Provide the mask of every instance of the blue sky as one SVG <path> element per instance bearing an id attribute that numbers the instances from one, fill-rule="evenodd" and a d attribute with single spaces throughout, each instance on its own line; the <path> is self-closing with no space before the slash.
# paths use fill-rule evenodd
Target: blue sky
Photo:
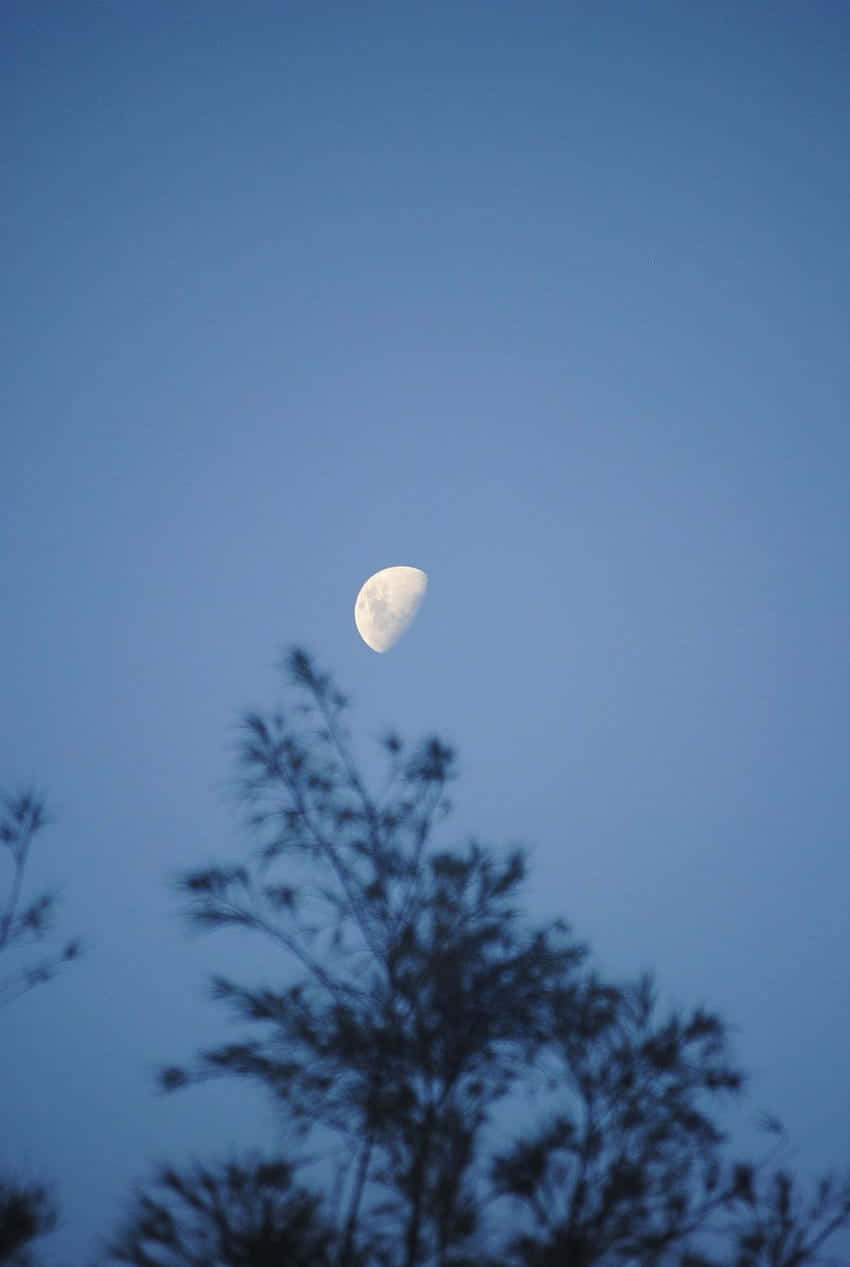
<path id="1" fill-rule="evenodd" d="M 152 1158 L 180 1158 L 274 1138 L 266 1106 L 243 1087 L 209 1087 L 162 1101 L 151 1074 L 221 1036 L 224 1022 L 203 998 L 204 975 L 237 961 L 254 973 L 270 970 L 261 949 L 183 935 L 166 882 L 178 869 L 237 852 L 243 840 L 229 793 L 234 724 L 243 708 L 274 702 L 279 648 L 302 642 L 339 676 L 364 743 L 387 722 L 411 736 L 434 729 L 459 746 L 463 774 L 450 833 L 532 846 L 531 910 L 568 918 L 612 973 L 655 969 L 665 998 L 716 1007 L 734 1026 L 736 1054 L 754 1078 L 749 1116 L 770 1108 L 786 1120 L 801 1168 L 849 1164 L 850 936 L 848 851 L 850 715 L 850 355 L 850 11 L 840 3 L 308 3 L 5 3 L 2 14 L 4 352 L 0 783 L 40 782 L 56 813 L 32 876 L 62 890 L 61 928 L 86 936 L 87 959 L 3 1013 L 4 1159 L 55 1178 L 66 1214 L 44 1257 L 59 1267 L 84 1260 Z M 368 573 L 401 562 L 429 572 L 429 594 L 412 631 L 385 657 L 365 649 L 352 626 L 353 597 Z"/>

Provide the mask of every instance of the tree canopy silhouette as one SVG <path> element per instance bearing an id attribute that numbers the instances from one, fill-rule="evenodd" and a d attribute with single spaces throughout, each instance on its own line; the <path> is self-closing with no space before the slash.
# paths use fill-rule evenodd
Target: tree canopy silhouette
<path id="1" fill-rule="evenodd" d="M 30 1251 L 31 1243 L 37 1238 L 50 1232 L 56 1226 L 57 1210 L 53 1197 L 43 1184 L 0 1177 L 0 1263 L 16 1267 L 28 1267 L 32 1262 Z"/>
<path id="2" fill-rule="evenodd" d="M 293 693 L 285 710 L 245 717 L 239 754 L 241 785 L 252 833 L 251 848 L 234 864 L 191 870 L 178 881 L 185 918 L 197 929 L 239 928 L 279 951 L 277 980 L 254 985 L 214 976 L 211 994 L 230 1010 L 242 1031 L 239 1040 L 201 1053 L 193 1065 L 164 1069 L 160 1081 L 166 1090 L 220 1075 L 254 1080 L 271 1095 L 288 1127 L 287 1165 L 319 1185 L 323 1197 L 312 1213 L 333 1231 L 326 1251 L 336 1267 L 596 1267 L 797 1267 L 811 1261 L 850 1213 L 850 1187 L 826 1183 L 814 1208 L 792 1219 L 790 1182 L 728 1157 L 718 1109 L 743 1088 L 721 1019 L 704 1008 L 661 1015 L 650 977 L 618 984 L 602 980 L 565 922 L 532 923 L 519 906 L 527 862 L 521 850 L 501 854 L 475 841 L 446 846 L 435 839 L 447 812 L 455 762 L 452 750 L 434 737 L 410 748 L 393 732 L 381 741 L 386 765 L 381 793 L 373 793 L 354 754 L 345 722 L 346 699 L 304 651 L 294 650 L 285 663 Z M 147 1267 L 160 1261 L 139 1255 L 123 1259 Z"/>
<path id="3" fill-rule="evenodd" d="M 25 956 L 28 946 L 44 943 L 51 931 L 56 896 L 46 890 L 24 901 L 23 895 L 26 869 L 33 842 L 49 822 L 43 798 L 31 791 L 0 797 L 0 842 L 8 851 L 12 866 L 11 876 L 0 916 L 0 953 L 15 955 L 20 950 Z M 61 965 L 79 956 L 80 942 L 74 939 L 66 942 L 62 948 L 33 960 L 31 958 L 0 979 L 0 1003 L 6 1003 L 54 976 Z"/>
<path id="4" fill-rule="evenodd" d="M 50 980 L 63 964 L 79 956 L 80 944 L 75 938 L 61 948 L 34 958 L 28 953 L 32 945 L 42 945 L 49 937 L 55 905 L 54 894 L 44 891 L 24 900 L 25 876 L 33 842 L 49 821 L 43 798 L 30 790 L 0 797 L 0 843 L 8 850 L 11 866 L 8 888 L 0 906 L 0 949 L 5 961 L 17 962 L 0 980 L 0 1003 L 8 1004 L 31 989 Z M 28 1249 L 32 1241 L 52 1230 L 57 1220 L 57 1206 L 46 1186 L 6 1174 L 0 1178 L 0 1262 L 23 1267 L 32 1261 Z"/>
<path id="5" fill-rule="evenodd" d="M 198 1164 L 183 1170 L 161 1166 L 150 1189 L 139 1193 L 122 1229 L 108 1246 L 113 1261 L 156 1267 L 180 1267 L 184 1264 L 196 1264 L 200 1267 L 331 1267 L 332 1230 L 322 1225 L 317 1197 L 293 1186 L 291 1167 L 283 1162 L 250 1158 L 242 1161 L 232 1160 L 211 1168 Z"/>

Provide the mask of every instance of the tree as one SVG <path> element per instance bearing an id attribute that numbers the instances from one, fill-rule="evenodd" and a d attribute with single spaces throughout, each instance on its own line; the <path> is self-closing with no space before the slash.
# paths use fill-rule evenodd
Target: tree
<path id="1" fill-rule="evenodd" d="M 322 1221 L 317 1197 L 293 1187 L 291 1167 L 282 1162 L 248 1159 L 207 1167 L 198 1164 L 180 1171 L 166 1166 L 160 1167 L 149 1192 L 138 1193 L 124 1227 L 107 1249 L 112 1260 L 142 1267 L 180 1267 L 186 1263 L 204 1267 L 331 1267 L 332 1230 Z"/>
<path id="2" fill-rule="evenodd" d="M 732 1221 L 712 1230 L 721 1248 L 686 1254 L 681 1267 L 773 1267 L 814 1267 L 817 1263 L 827 1267 L 845 1267 L 848 1260 L 846 1252 L 839 1258 L 830 1253 L 835 1234 L 850 1225 L 850 1174 L 842 1181 L 831 1175 L 820 1177 L 807 1197 L 801 1183 L 785 1168 L 763 1168 L 759 1175 L 752 1166 L 740 1165 L 736 1169 Z"/>
<path id="3" fill-rule="evenodd" d="M 0 952 L 13 952 L 45 941 L 50 933 L 56 896 L 46 891 L 22 903 L 25 873 L 33 841 L 49 822 L 43 799 L 33 792 L 25 791 L 15 795 L 6 795 L 0 798 L 0 843 L 8 849 L 12 865 L 12 873 L 3 911 L 0 915 Z M 62 948 L 16 970 L 0 981 L 0 1002 L 8 1002 L 54 976 L 62 964 L 76 958 L 80 952 L 80 942 L 74 939 L 65 943 Z"/>
<path id="4" fill-rule="evenodd" d="M 820 1179 L 815 1197 L 806 1204 L 788 1171 L 774 1168 L 775 1151 L 756 1164 L 728 1159 L 723 1135 L 702 1106 L 720 1090 L 739 1091 L 741 1076 L 725 1064 L 725 1035 L 719 1019 L 702 1009 L 657 1025 L 651 980 L 647 977 L 625 989 L 589 980 L 583 988 L 585 1016 L 560 1032 L 558 1083 L 569 1091 L 566 1111 L 552 1115 L 492 1162 L 491 1178 L 496 1190 L 512 1199 L 532 1229 L 509 1239 L 505 1262 L 510 1267 L 590 1267 L 594 1264 L 652 1267 L 800 1267 L 828 1260 L 819 1257 L 834 1234 L 850 1222 L 850 1180 Z M 766 1130 L 783 1134 L 777 1119 L 767 1119 Z"/>
<path id="5" fill-rule="evenodd" d="M 553 1077 L 561 1092 L 562 1107 L 493 1161 L 491 1176 L 496 1191 L 511 1199 L 527 1230 L 510 1241 L 509 1260 L 527 1267 L 566 1261 L 578 1267 L 595 1263 L 667 1262 L 732 1194 L 719 1152 L 724 1137 L 709 1113 L 719 1093 L 739 1091 L 742 1076 L 728 1065 L 724 1027 L 717 1017 L 701 1009 L 660 1022 L 651 981 L 647 976 L 631 986 L 614 986 L 590 977 L 552 1033 Z"/>
<path id="6" fill-rule="evenodd" d="M 708 1234 L 747 1203 L 746 1166 L 727 1159 L 716 1108 L 742 1087 L 720 1019 L 703 1009 L 660 1016 L 650 978 L 620 985 L 601 981 L 563 921 L 532 926 L 517 906 L 527 865 L 520 849 L 503 856 L 475 841 L 439 849 L 434 837 L 449 807 L 447 791 L 456 770 L 452 750 L 433 737 L 410 749 L 393 733 L 381 742 L 386 765 L 381 794 L 372 792 L 354 755 L 344 719 L 347 701 L 304 652 L 295 650 L 285 662 L 294 695 L 286 710 L 245 717 L 240 748 L 241 788 L 248 810 L 253 846 L 237 864 L 192 870 L 178 881 L 185 917 L 197 929 L 237 928 L 261 937 L 280 952 L 279 980 L 253 987 L 218 975 L 211 989 L 246 1031 L 239 1041 L 202 1053 L 190 1068 L 168 1067 L 160 1079 L 167 1090 L 210 1077 L 236 1076 L 257 1081 L 280 1107 L 290 1131 L 291 1164 L 305 1176 L 317 1154 L 325 1159 L 335 1267 L 485 1267 L 694 1267 Z M 515 1127 L 519 1093 L 539 1105 L 538 1122 Z M 745 1228 L 739 1217 L 723 1243 L 731 1256 Z"/>
<path id="7" fill-rule="evenodd" d="M 46 940 L 50 931 L 55 899 L 49 892 L 43 892 L 23 902 L 25 872 L 33 841 L 49 821 L 43 799 L 31 791 L 0 797 L 0 843 L 8 848 L 12 866 L 10 882 L 0 916 L 0 952 L 12 956 Z M 27 1247 L 33 1240 L 53 1230 L 57 1217 L 56 1205 L 48 1189 L 39 1183 L 28 1183 L 8 1175 L 0 1178 L 0 1262 L 23 1267 L 32 1262 Z M 78 956 L 80 948 L 78 940 L 70 940 L 60 949 L 16 968 L 0 980 L 0 1003 L 7 1003 L 54 976 L 62 965 Z"/>
<path id="8" fill-rule="evenodd" d="M 288 663 L 299 696 L 292 727 L 282 715 L 246 718 L 241 755 L 245 791 L 259 845 L 245 864 L 190 872 L 180 883 L 190 921 L 204 928 L 235 925 L 270 938 L 301 971 L 288 987 L 253 989 L 217 977 L 212 991 L 263 1036 L 204 1054 L 194 1071 L 166 1070 L 164 1086 L 227 1072 L 256 1078 L 283 1104 L 296 1131 L 311 1138 L 319 1128 L 346 1141 L 346 1161 L 336 1175 L 342 1231 L 338 1262 L 349 1263 L 368 1238 L 370 1250 L 381 1262 L 413 1265 L 438 1255 L 441 1262 L 475 1235 L 479 1219 L 471 1183 L 481 1134 L 493 1105 L 505 1096 L 545 1028 L 549 986 L 579 965 L 584 953 L 561 926 L 526 931 L 513 903 L 525 869 L 521 853 L 499 861 L 475 843 L 455 852 L 428 852 L 432 829 L 447 808 L 446 788 L 453 775 L 453 753 L 434 738 L 409 752 L 394 734 L 382 744 L 389 762 L 386 795 L 373 799 L 353 760 L 341 717 L 346 701 L 302 652 L 295 652 Z M 271 872 L 286 863 L 286 884 Z"/>
<path id="9" fill-rule="evenodd" d="M 32 1241 L 54 1229 L 57 1217 L 56 1206 L 50 1193 L 44 1185 L 0 1178 L 0 1263 L 16 1267 L 28 1267 L 32 1260 L 27 1249 Z"/>

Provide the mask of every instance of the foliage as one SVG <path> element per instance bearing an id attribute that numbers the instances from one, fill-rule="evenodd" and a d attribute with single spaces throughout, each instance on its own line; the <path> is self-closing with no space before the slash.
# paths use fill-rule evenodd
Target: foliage
<path id="1" fill-rule="evenodd" d="M 124 1227 L 107 1249 L 111 1261 L 146 1267 L 176 1267 L 185 1263 L 203 1267 L 331 1267 L 332 1232 L 322 1221 L 317 1198 L 293 1186 L 291 1167 L 282 1162 L 251 1159 L 242 1162 L 230 1161 L 215 1167 L 193 1166 L 182 1171 L 166 1166 L 160 1167 L 149 1191 L 138 1193 Z"/>
<path id="2" fill-rule="evenodd" d="M 715 1230 L 719 1247 L 710 1252 L 686 1254 L 680 1267 L 772 1267 L 813 1267 L 816 1263 L 829 1267 L 846 1267 L 846 1254 L 839 1259 L 828 1252 L 835 1234 L 850 1225 L 850 1174 L 842 1181 L 831 1175 L 821 1177 L 807 1196 L 800 1182 L 785 1168 L 766 1170 L 760 1174 L 752 1167 L 739 1164 L 734 1175 L 734 1199 L 730 1204 L 732 1217 L 726 1225 Z"/>
<path id="3" fill-rule="evenodd" d="M 55 900 L 52 894 L 45 891 L 23 902 L 24 877 L 33 841 L 48 822 L 43 799 L 31 791 L 0 797 L 0 843 L 8 849 L 12 867 L 11 879 L 0 918 L 0 951 L 14 958 L 20 950 L 26 957 L 27 948 L 46 941 L 50 932 Z M 57 1212 L 53 1198 L 43 1184 L 22 1182 L 7 1176 L 0 1179 L 0 1262 L 25 1267 L 32 1261 L 27 1247 L 31 1241 L 51 1231 L 56 1222 Z M 54 976 L 62 964 L 79 956 L 79 941 L 70 940 L 61 949 L 15 969 L 0 980 L 0 1002 L 7 1003 Z"/>
<path id="4" fill-rule="evenodd" d="M 382 791 L 375 795 L 355 761 L 344 719 L 347 701 L 304 652 L 295 650 L 285 662 L 294 691 L 288 710 L 245 717 L 240 746 L 241 785 L 253 834 L 253 847 L 238 863 L 190 871 L 178 882 L 185 916 L 196 929 L 236 928 L 260 937 L 280 952 L 278 980 L 252 986 L 217 975 L 211 991 L 241 1026 L 240 1040 L 202 1053 L 190 1068 L 167 1068 L 160 1079 L 167 1090 L 214 1076 L 237 1076 L 258 1082 L 280 1108 L 289 1129 L 290 1163 L 305 1175 L 317 1156 L 323 1157 L 335 1267 L 557 1267 L 726 1267 L 801 1267 L 825 1241 L 817 1233 L 793 1242 L 798 1257 L 768 1257 L 784 1218 L 777 1197 L 757 1200 L 762 1171 L 729 1159 L 717 1120 L 718 1105 L 742 1089 L 721 1021 L 705 1009 L 660 1016 L 650 978 L 623 984 L 602 981 L 590 968 L 586 951 L 561 921 L 533 926 L 518 907 L 526 869 L 523 851 L 501 855 L 477 842 L 439 848 L 435 836 L 446 813 L 455 766 L 453 751 L 433 737 L 410 749 L 393 733 L 381 741 L 386 768 Z M 800 1227 L 835 1230 L 846 1217 L 836 1188 L 819 1215 L 804 1213 Z M 539 1108 L 517 1124 L 518 1097 Z M 752 1239 L 758 1210 L 768 1230 L 758 1245 Z M 726 1258 L 705 1257 L 718 1238 Z"/>
<path id="5" fill-rule="evenodd" d="M 404 1261 L 412 1264 L 466 1242 L 476 1230 L 478 1218 L 470 1182 L 477 1142 L 491 1110 L 532 1056 L 537 1036 L 546 1025 L 549 982 L 563 978 L 584 956 L 561 926 L 526 931 L 513 903 L 525 869 L 519 852 L 499 861 L 475 843 L 453 852 L 428 852 L 432 827 L 443 814 L 454 763 L 451 751 L 434 738 L 409 752 L 395 735 L 383 741 L 389 764 L 385 796 L 374 800 L 355 767 L 340 717 L 346 702 L 303 653 L 294 653 L 289 666 L 301 696 L 297 727 L 281 716 L 246 718 L 241 754 L 244 786 L 259 844 L 248 864 L 193 872 L 181 881 L 190 920 L 201 927 L 235 925 L 269 937 L 301 968 L 297 980 L 284 988 L 249 988 L 218 977 L 212 988 L 259 1036 L 203 1054 L 192 1075 L 166 1070 L 164 1084 L 226 1072 L 255 1077 L 284 1105 L 294 1128 L 307 1136 L 318 1126 L 343 1137 L 352 1170 L 336 1177 L 344 1207 L 344 1260 L 361 1241 L 361 1204 L 371 1208 L 372 1250 L 391 1263 L 400 1234 Z M 287 884 L 271 870 L 285 864 Z M 301 883 L 290 879 L 306 863 Z"/>
<path id="6" fill-rule="evenodd" d="M 530 1265 L 566 1260 L 572 1263 L 663 1262 L 729 1197 L 730 1187 L 723 1177 L 719 1148 L 724 1138 L 708 1112 L 719 1093 L 739 1090 L 742 1076 L 728 1065 L 722 1022 L 703 1010 L 658 1021 L 650 978 L 622 988 L 590 977 L 583 983 L 553 1027 L 552 1078 L 565 1093 L 564 1106 L 494 1159 L 491 1175 L 496 1191 L 512 1199 L 522 1221 L 531 1229 L 511 1241 L 511 1261 Z"/>
<path id="7" fill-rule="evenodd" d="M 33 841 L 46 825 L 48 821 L 43 800 L 33 792 L 25 791 L 16 795 L 7 795 L 0 799 L 4 811 L 0 814 L 0 843 L 8 849 L 12 864 L 12 874 L 4 909 L 0 915 L 0 952 L 9 952 L 45 941 L 50 933 L 55 902 L 55 896 L 45 891 L 22 904 L 24 877 Z M 81 951 L 77 939 L 69 941 L 59 950 L 25 966 L 0 980 L 0 1002 L 7 1002 L 32 988 L 49 980 L 59 969 L 62 964 L 76 958 Z"/>
<path id="8" fill-rule="evenodd" d="M 27 1267 L 32 1262 L 27 1248 L 33 1240 L 51 1231 L 56 1223 L 57 1213 L 53 1199 L 47 1188 L 37 1183 L 26 1183 L 8 1178 L 0 1179 L 0 1264 L 8 1264 L 12 1267 Z"/>

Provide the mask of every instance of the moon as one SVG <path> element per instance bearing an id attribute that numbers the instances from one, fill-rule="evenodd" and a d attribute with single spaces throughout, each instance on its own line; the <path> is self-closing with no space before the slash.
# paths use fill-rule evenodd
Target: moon
<path id="1" fill-rule="evenodd" d="M 354 608 L 354 621 L 361 638 L 374 651 L 382 653 L 391 648 L 410 626 L 423 600 L 428 582 L 427 574 L 420 569 L 408 566 L 392 566 L 377 571 L 366 580 L 358 592 Z"/>

